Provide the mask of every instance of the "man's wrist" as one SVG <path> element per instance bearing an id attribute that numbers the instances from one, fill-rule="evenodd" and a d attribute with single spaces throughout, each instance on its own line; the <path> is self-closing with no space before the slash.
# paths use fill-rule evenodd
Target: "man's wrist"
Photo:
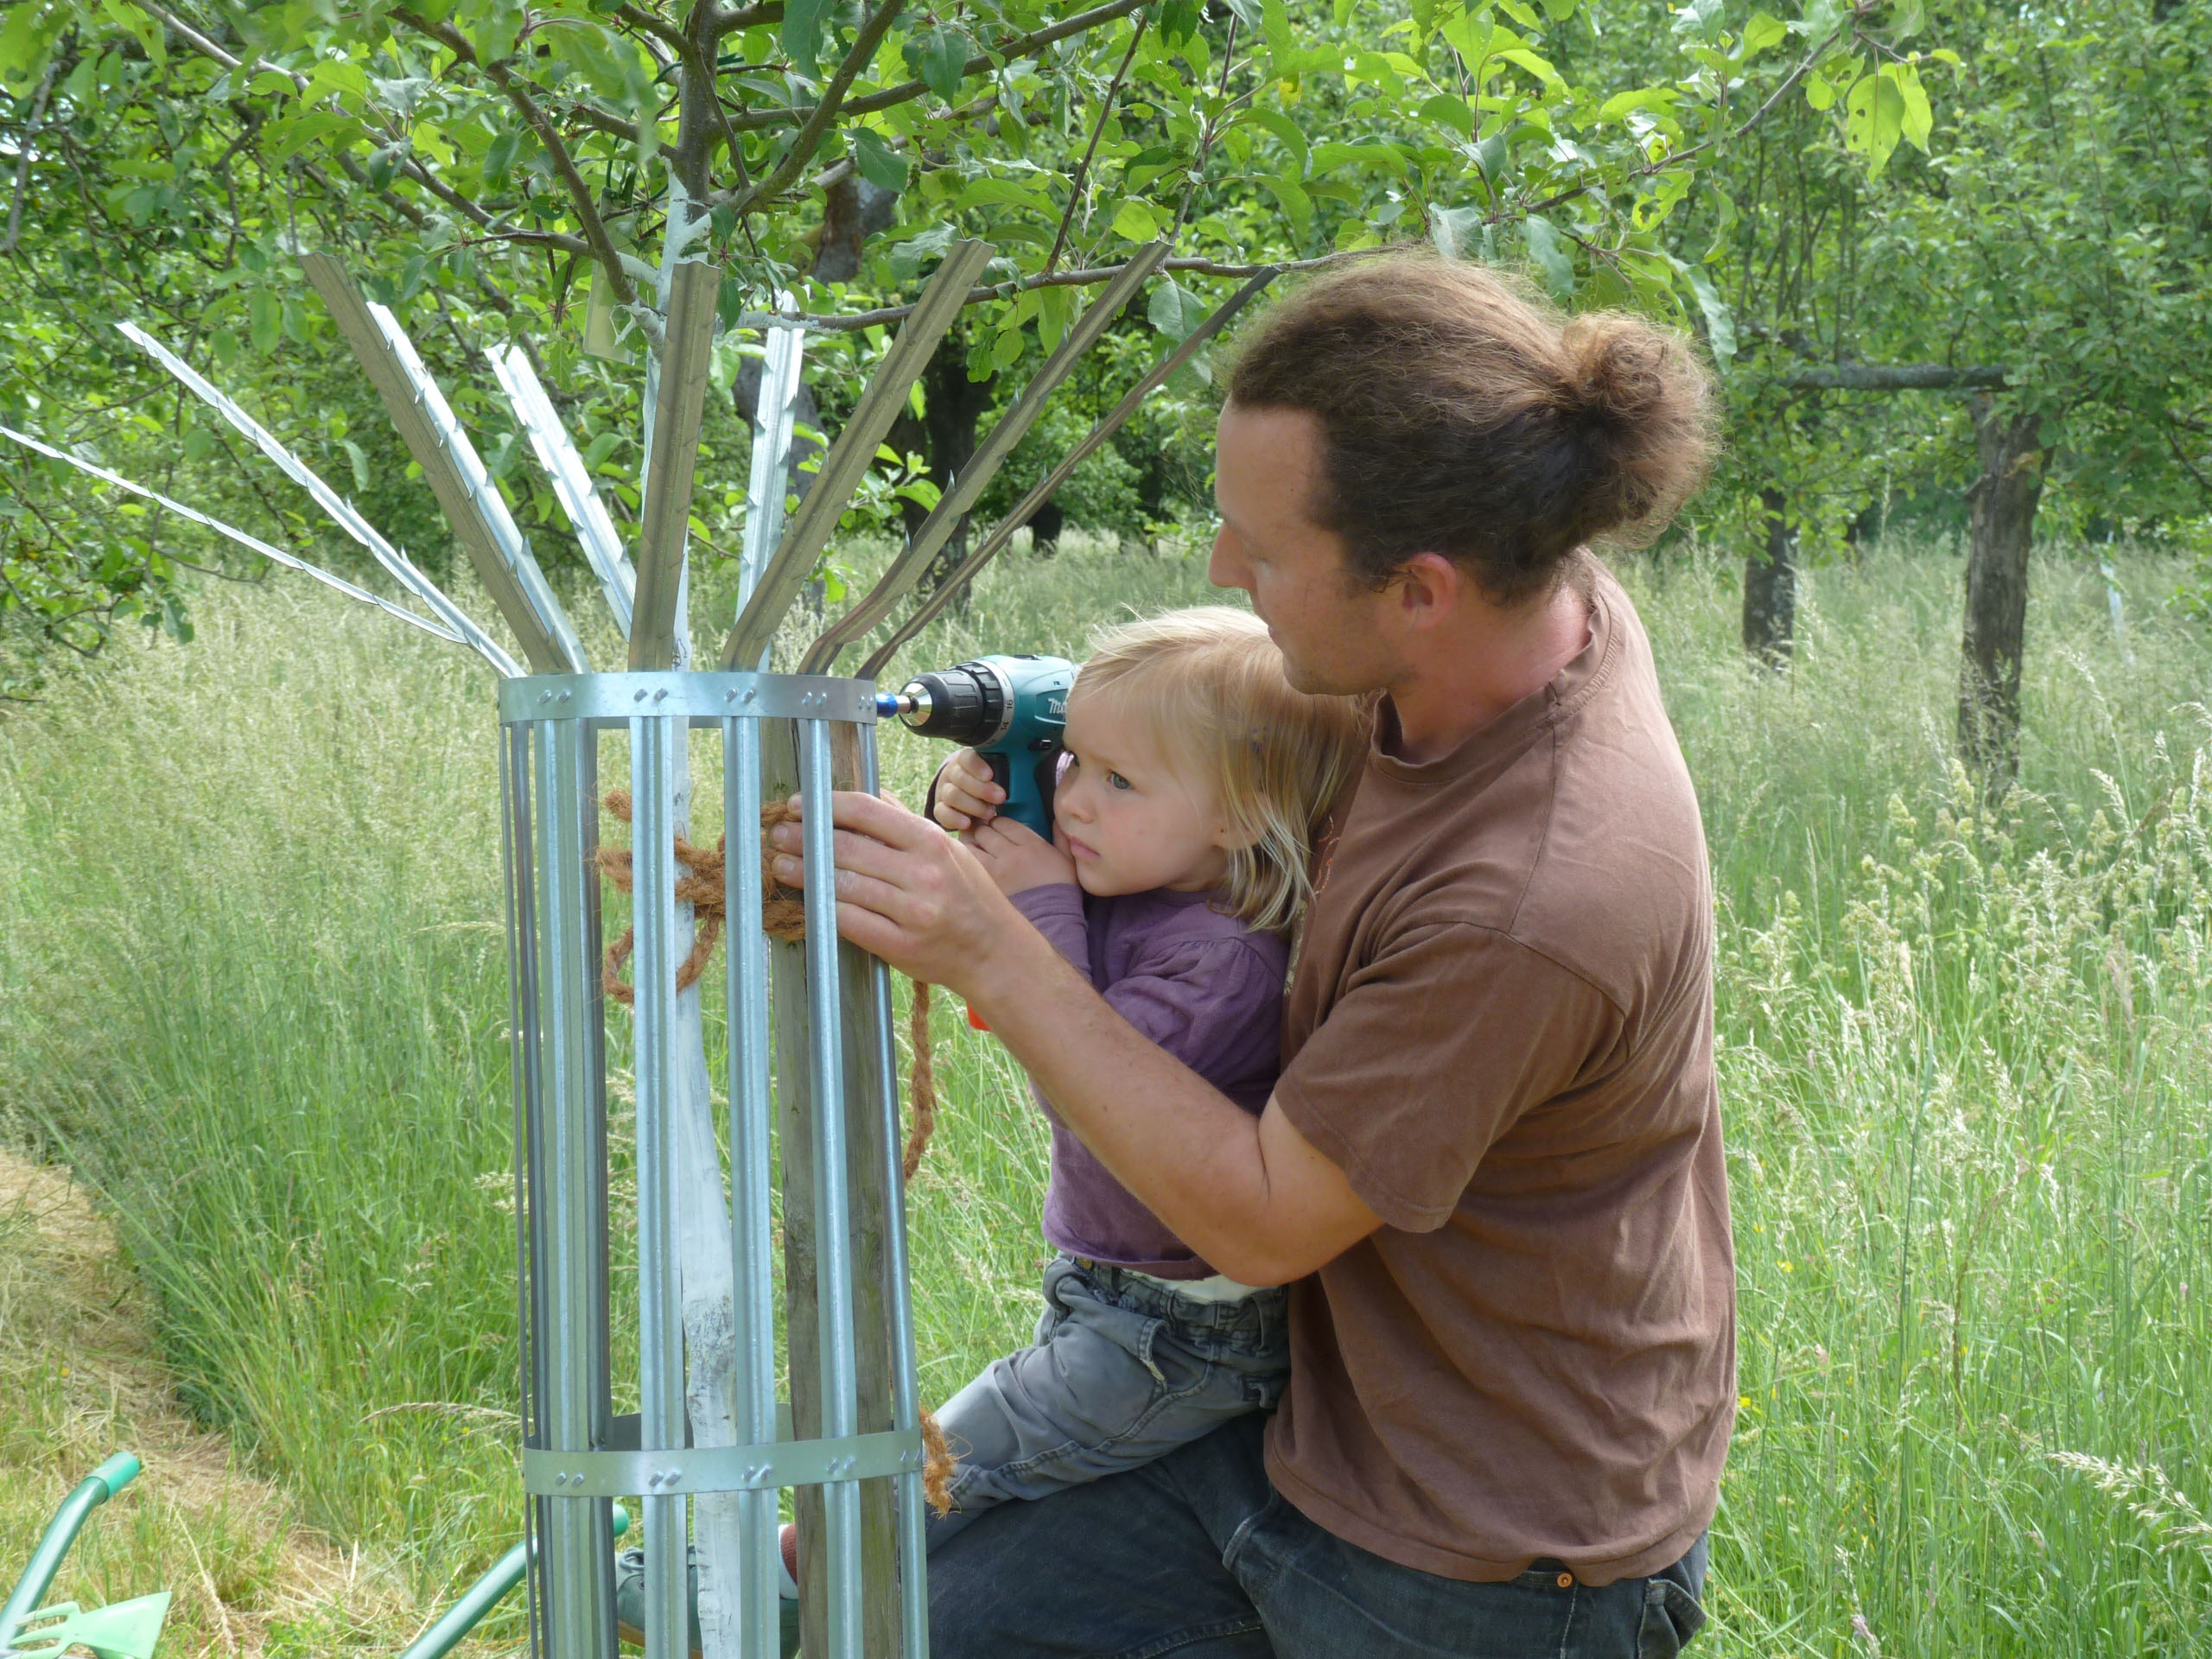
<path id="1" fill-rule="evenodd" d="M 1033 1005 L 1041 993 L 1047 995 L 1055 970 L 1074 973 L 1058 950 L 1034 925 L 1007 930 L 974 964 L 963 995 L 981 1016 L 1002 1035 L 1022 1007 Z"/>

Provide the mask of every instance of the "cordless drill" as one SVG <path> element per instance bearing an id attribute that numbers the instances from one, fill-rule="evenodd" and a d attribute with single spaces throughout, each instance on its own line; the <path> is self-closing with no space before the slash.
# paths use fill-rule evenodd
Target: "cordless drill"
<path id="1" fill-rule="evenodd" d="M 878 694 L 878 715 L 899 719 L 911 731 L 971 747 L 988 760 L 995 781 L 1007 793 L 998 810 L 1049 840 L 1052 834 L 1052 802 L 1063 741 L 1067 698 L 1076 674 L 1076 664 L 1058 658 L 1033 655 L 993 655 L 919 675 L 899 692 Z"/>

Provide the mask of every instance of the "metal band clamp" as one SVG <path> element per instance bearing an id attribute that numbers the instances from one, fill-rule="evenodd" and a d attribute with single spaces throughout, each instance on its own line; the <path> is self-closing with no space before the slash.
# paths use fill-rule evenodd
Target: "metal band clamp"
<path id="1" fill-rule="evenodd" d="M 525 1490 L 533 1496 L 614 1497 L 636 1495 L 665 1497 L 704 1492 L 766 1490 L 916 1473 L 923 1469 L 926 1454 L 918 1429 L 884 1432 L 836 1440 L 803 1440 L 749 1446 L 640 1451 L 606 1449 L 576 1452 L 524 1448 L 522 1463 Z"/>
<path id="2" fill-rule="evenodd" d="M 636 716 L 686 716 L 696 722 L 733 718 L 775 718 L 873 723 L 877 718 L 874 681 L 831 677 L 730 672 L 643 671 L 585 675 L 538 675 L 505 680 L 499 689 L 499 714 L 505 724 L 538 721 L 626 721 Z"/>

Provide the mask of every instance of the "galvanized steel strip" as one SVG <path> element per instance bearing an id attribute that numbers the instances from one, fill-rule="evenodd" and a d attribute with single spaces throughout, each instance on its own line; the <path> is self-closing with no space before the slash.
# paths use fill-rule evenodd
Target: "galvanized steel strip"
<path id="1" fill-rule="evenodd" d="M 593 741 L 587 728 L 548 723 L 530 732 L 535 753 L 539 1020 L 542 1092 L 537 1103 L 539 1189 L 531 1194 L 536 1243 L 532 1263 L 542 1319 L 532 1332 L 542 1386 L 536 1429 L 555 1451 L 581 1451 L 592 1446 L 598 1416 L 608 1310 L 595 1230 L 604 1149 L 594 1112 L 599 1088 L 598 1056 L 588 1031 L 598 1014 L 587 860 L 592 820 Z M 611 1519 L 603 1502 L 555 1498 L 544 1504 L 543 1576 L 546 1645 L 556 1656 L 599 1652 L 612 1632 Z"/>
<path id="2" fill-rule="evenodd" d="M 626 721 L 640 716 L 684 716 L 695 722 L 769 718 L 871 723 L 876 719 L 874 683 L 843 678 L 772 675 L 741 672 L 687 672 L 675 671 L 570 676 L 531 676 L 502 683 L 499 709 L 502 721 Z"/>
<path id="3" fill-rule="evenodd" d="M 0 424 L 0 434 L 29 448 L 124 490 L 156 502 L 167 510 L 200 524 L 283 567 L 298 571 L 349 597 L 376 607 L 416 628 L 452 643 L 469 644 L 460 632 L 440 622 L 419 615 L 230 524 L 94 463 L 55 448 L 28 435 Z"/>
<path id="4" fill-rule="evenodd" d="M 857 1433 L 857 1369 L 851 1249 L 839 938 L 836 931 L 830 733 L 828 721 L 815 718 L 798 723 L 805 861 L 811 873 L 804 889 L 814 1171 L 819 1387 L 823 1433 L 829 1439 L 848 1439 Z M 829 1568 L 830 1659 L 860 1659 L 862 1624 L 858 1490 L 849 1478 L 833 1481 L 824 1494 Z"/>
<path id="5" fill-rule="evenodd" d="M 592 483 L 587 466 L 565 430 L 521 346 L 487 347 L 486 356 L 570 522 L 620 632 L 626 640 L 631 622 L 634 576 L 611 518 Z"/>
<path id="6" fill-rule="evenodd" d="M 1028 432 L 1047 401 L 1167 255 L 1169 244 L 1157 241 L 1135 252 L 1090 307 L 1067 327 L 1059 344 L 978 446 L 946 492 L 870 591 L 816 639 L 799 664 L 802 672 L 820 672 L 830 667 L 843 647 L 861 639 L 887 617 L 894 605 L 910 590 L 977 500 L 986 485 Z"/>
<path id="7" fill-rule="evenodd" d="M 918 1471 L 926 1455 L 918 1433 L 895 1430 L 842 1438 L 659 1451 L 606 1450 L 565 1453 L 526 1447 L 522 1453 L 524 1490 L 532 1495 L 591 1498 L 674 1495 L 675 1500 L 702 1492 L 757 1491 L 772 1494 L 786 1487 L 851 1483 Z"/>
<path id="8" fill-rule="evenodd" d="M 734 1288 L 736 1415 L 739 1437 L 751 1444 L 770 1444 L 779 1438 L 777 1418 L 771 1125 L 770 1009 L 766 940 L 762 931 L 763 893 L 760 837 L 748 830 L 761 819 L 761 728 L 755 719 L 723 720 L 725 823 L 747 831 L 727 836 L 725 881 L 729 959 L 726 991 L 728 1033 L 733 1274 Z M 779 1636 L 777 1607 L 779 1518 L 774 1492 L 759 1490 L 741 1502 L 740 1514 L 739 1604 L 742 1659 L 777 1659 Z"/>
<path id="9" fill-rule="evenodd" d="M 116 327 L 156 359 L 168 372 L 221 415 L 308 493 L 338 525 L 362 544 L 387 572 L 420 598 L 506 677 L 519 677 L 523 671 L 518 664 L 401 552 L 372 527 L 362 515 L 235 403 L 136 324 L 125 321 Z"/>
<path id="10" fill-rule="evenodd" d="M 365 308 L 407 382 L 439 452 L 451 466 L 490 549 L 527 607 L 529 622 L 544 635 L 544 645 L 573 672 L 588 671 L 590 664 L 571 620 L 550 589 L 523 534 L 471 441 L 393 314 L 382 304 L 369 301 Z M 456 524 L 455 530 L 466 532 L 471 526 Z"/>
<path id="11" fill-rule="evenodd" d="M 869 972 L 874 1005 L 887 1211 L 886 1233 L 886 1270 L 890 1291 L 893 1424 L 896 1430 L 919 1433 L 917 1350 L 907 1252 L 899 1094 L 890 969 L 880 958 L 870 958 Z M 922 1470 L 918 1468 L 900 1477 L 897 1485 L 902 1644 L 904 1659 L 928 1659 L 925 1497 Z M 880 757 L 874 728 L 858 731 L 862 790 L 872 796 L 880 791 Z"/>
<path id="12" fill-rule="evenodd" d="M 642 715 L 630 721 L 632 788 L 635 956 L 635 1053 L 641 1438 L 647 1451 L 681 1447 L 684 1437 L 683 1332 L 677 1224 L 675 999 L 677 962 L 672 804 L 681 728 L 675 721 Z M 655 1659 L 675 1659 L 687 1649 L 687 1529 L 683 1497 L 649 1485 L 645 1491 L 646 1650 Z"/>

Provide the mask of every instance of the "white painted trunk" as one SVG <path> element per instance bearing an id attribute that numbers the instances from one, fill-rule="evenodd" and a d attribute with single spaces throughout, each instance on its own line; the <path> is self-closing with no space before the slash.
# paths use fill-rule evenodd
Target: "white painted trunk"
<path id="1" fill-rule="evenodd" d="M 694 1443 L 701 1446 L 736 1445 L 734 1294 L 730 1211 L 714 1131 L 709 1077 L 703 1047 L 701 987 L 696 983 L 677 999 L 675 1040 L 678 1149 L 677 1240 L 687 1366 L 687 1402 Z M 698 1570 L 698 1611 L 704 1659 L 737 1659 L 740 1650 L 738 1494 L 715 1493 L 695 1497 L 693 1529 Z M 673 819 L 677 833 L 689 836 L 688 738 L 681 743 Z M 687 954 L 696 932 L 691 907 L 678 905 L 677 950 Z"/>

